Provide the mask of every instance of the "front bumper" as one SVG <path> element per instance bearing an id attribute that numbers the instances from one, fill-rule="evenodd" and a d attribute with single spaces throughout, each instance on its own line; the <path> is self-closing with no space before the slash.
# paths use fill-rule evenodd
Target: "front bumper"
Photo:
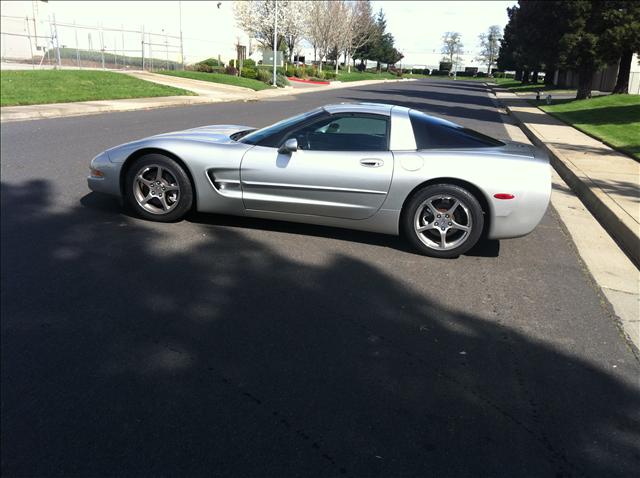
<path id="1" fill-rule="evenodd" d="M 121 196 L 120 183 L 120 174 L 121 164 L 116 164 L 111 162 L 106 152 L 103 152 L 91 160 L 90 166 L 93 173 L 87 179 L 88 187 L 93 191 L 117 196 Z M 94 173 L 96 171 L 101 172 L 101 177 Z"/>

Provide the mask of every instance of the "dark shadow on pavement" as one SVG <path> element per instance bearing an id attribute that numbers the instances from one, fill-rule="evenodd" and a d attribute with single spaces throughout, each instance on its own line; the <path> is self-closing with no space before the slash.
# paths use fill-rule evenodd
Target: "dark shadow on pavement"
<path id="1" fill-rule="evenodd" d="M 2 476 L 356 476 L 555 476 L 633 476 L 640 464 L 638 406 L 640 395 L 634 383 L 485 317 L 449 309 L 367 262 L 339 254 L 305 263 L 247 237 L 232 227 L 199 227 L 191 241 L 176 243 L 172 234 L 180 224 L 155 225 L 126 217 L 102 199 L 85 197 L 83 205 L 64 211 L 52 208 L 53 187 L 46 180 L 2 185 L 2 351 Z M 446 280 L 446 261 L 425 262 L 425 280 Z M 452 283 L 451 293 L 465 293 Z"/>

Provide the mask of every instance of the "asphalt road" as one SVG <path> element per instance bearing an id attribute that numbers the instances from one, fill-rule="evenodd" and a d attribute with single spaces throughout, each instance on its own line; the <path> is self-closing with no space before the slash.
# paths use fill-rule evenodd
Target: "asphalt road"
<path id="1" fill-rule="evenodd" d="M 488 243 L 453 261 L 415 256 L 398 238 L 329 228 L 200 214 L 178 224 L 154 224 L 125 215 L 115 201 L 88 192 L 85 182 L 89 158 L 105 148 L 146 135 L 214 123 L 242 123 L 259 126 L 327 102 L 361 100 L 400 103 L 440 115 L 497 137 L 507 136 L 500 117 L 480 84 L 419 81 L 336 90 L 250 103 L 235 103 L 3 124 L 1 150 L 2 476 L 205 476 L 516 477 L 630 476 L 640 468 L 640 365 L 616 327 L 613 312 L 589 276 L 552 209 L 528 238 Z"/>

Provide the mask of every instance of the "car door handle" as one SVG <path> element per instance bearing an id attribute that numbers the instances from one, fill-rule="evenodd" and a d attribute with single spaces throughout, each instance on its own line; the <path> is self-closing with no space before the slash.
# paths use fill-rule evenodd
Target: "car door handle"
<path id="1" fill-rule="evenodd" d="M 368 158 L 360 160 L 360 164 L 365 167 L 378 167 L 382 166 L 385 162 L 381 159 L 371 158 Z"/>

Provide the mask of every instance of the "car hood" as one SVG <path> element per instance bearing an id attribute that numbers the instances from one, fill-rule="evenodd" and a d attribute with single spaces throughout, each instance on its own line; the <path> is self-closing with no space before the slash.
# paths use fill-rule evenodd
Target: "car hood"
<path id="1" fill-rule="evenodd" d="M 243 131 L 251 130 L 255 130 L 255 128 L 241 125 L 210 125 L 186 130 L 160 134 L 152 137 L 155 138 L 177 139 L 186 140 L 190 140 L 211 142 L 220 143 L 229 142 L 232 134 Z"/>

